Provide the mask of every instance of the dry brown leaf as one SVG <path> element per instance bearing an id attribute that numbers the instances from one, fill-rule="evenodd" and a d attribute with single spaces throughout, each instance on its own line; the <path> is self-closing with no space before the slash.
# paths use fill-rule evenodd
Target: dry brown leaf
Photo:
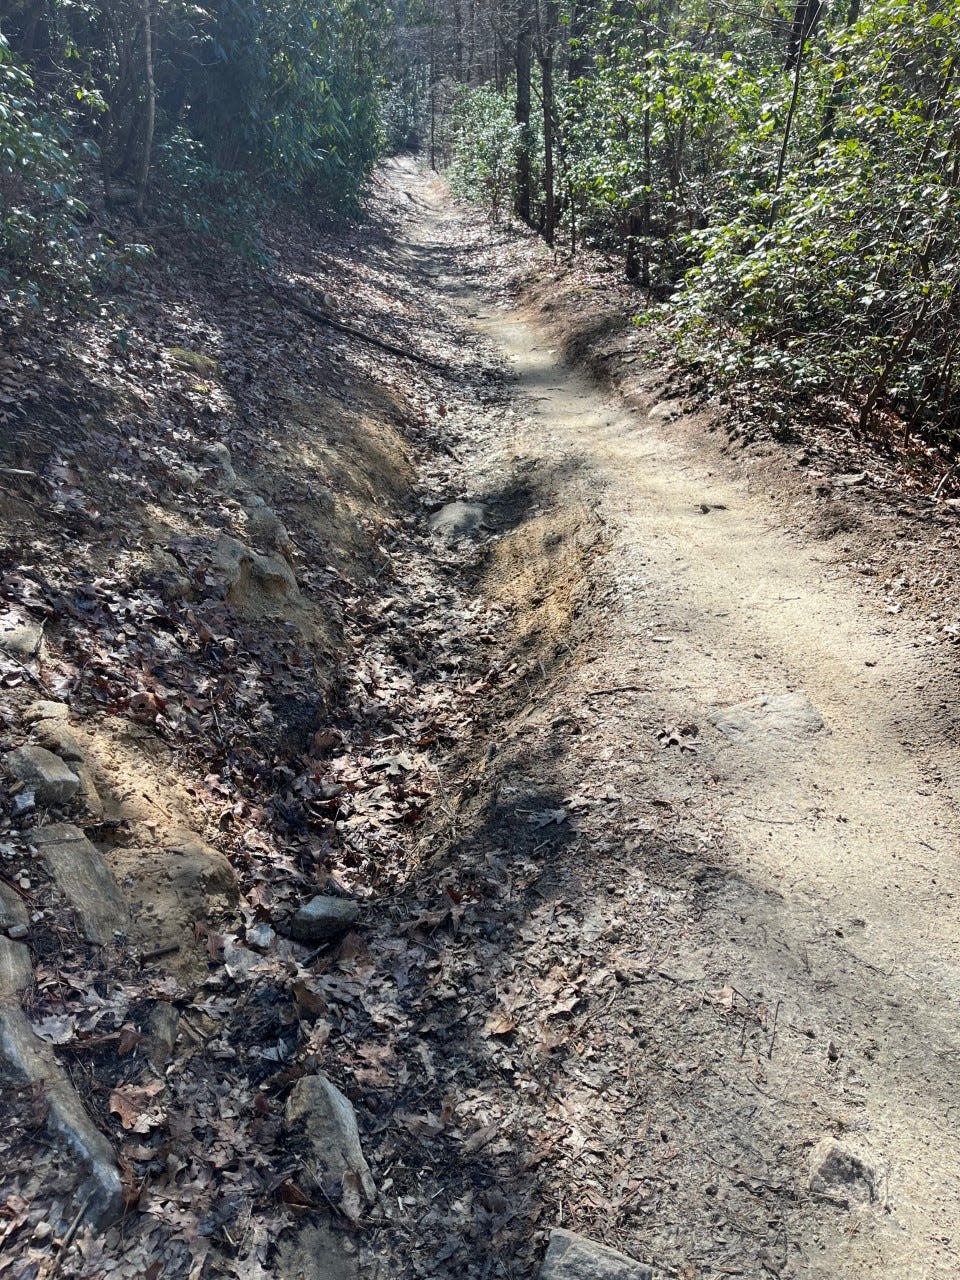
<path id="1" fill-rule="evenodd" d="M 489 1016 L 484 1027 L 485 1034 L 491 1037 L 504 1037 L 513 1033 L 517 1027 L 517 1022 L 508 1014 L 502 1011 Z"/>
<path id="2" fill-rule="evenodd" d="M 128 1131 L 143 1134 L 163 1124 L 165 1116 L 164 1109 L 155 1103 L 156 1097 L 165 1090 L 163 1082 L 155 1081 L 142 1086 L 128 1085 L 120 1085 L 110 1092 L 109 1111 L 119 1117 L 122 1127 Z"/>

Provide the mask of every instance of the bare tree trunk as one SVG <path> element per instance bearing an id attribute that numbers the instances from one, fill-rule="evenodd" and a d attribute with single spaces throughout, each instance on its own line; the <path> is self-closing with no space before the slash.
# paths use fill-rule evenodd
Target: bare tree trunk
<path id="1" fill-rule="evenodd" d="M 554 88 L 554 62 L 558 17 L 556 0 L 544 0 L 539 33 L 539 57 L 541 76 L 544 146 L 544 185 L 545 193 L 543 233 L 545 241 L 552 247 L 554 243 L 557 217 L 555 183 Z"/>
<path id="2" fill-rule="evenodd" d="M 153 45 L 151 15 L 151 0 L 142 0 L 142 27 L 144 47 L 144 68 L 146 97 L 144 131 L 137 186 L 137 215 L 142 220 L 144 213 L 146 194 L 150 170 L 156 110 L 156 95 L 153 65 Z"/>
<path id="3" fill-rule="evenodd" d="M 519 132 L 516 169 L 515 213 L 520 219 L 529 225 L 531 221 L 531 168 L 530 145 L 531 89 L 531 17 L 528 5 L 529 0 L 518 0 L 517 11 L 516 56 L 516 102 L 515 117 Z"/>

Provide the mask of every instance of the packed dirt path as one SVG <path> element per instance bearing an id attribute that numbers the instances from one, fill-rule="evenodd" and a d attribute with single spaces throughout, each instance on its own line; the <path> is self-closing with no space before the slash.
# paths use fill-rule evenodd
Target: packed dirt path
<path id="1" fill-rule="evenodd" d="M 457 834 L 474 852 L 538 864 L 537 881 L 505 959 L 489 967 L 488 1073 L 497 1078 L 521 1045 L 542 1059 L 544 1078 L 517 1096 L 517 1122 L 551 1152 L 536 1174 L 555 1217 L 675 1276 L 943 1277 L 960 1275 L 958 943 L 956 676 L 939 652 L 922 649 L 909 626 L 863 602 L 830 547 L 804 538 L 708 438 L 674 419 L 675 406 L 626 406 L 559 361 L 555 337 L 499 291 L 488 264 L 463 252 L 464 213 L 411 165 L 392 170 L 416 210 L 407 255 L 447 310 L 514 370 L 516 398 L 499 440 L 464 445 L 465 470 L 514 571 L 518 555 L 546 594 L 563 597 L 551 620 L 537 591 L 539 638 L 553 657 L 531 705 L 514 714 L 494 740 Z M 575 553 L 560 570 L 523 542 L 523 530 L 547 522 L 544 548 L 566 541 Z M 569 522 L 601 530 L 598 549 L 570 540 Z M 487 586 L 496 593 L 505 553 L 490 551 Z"/>

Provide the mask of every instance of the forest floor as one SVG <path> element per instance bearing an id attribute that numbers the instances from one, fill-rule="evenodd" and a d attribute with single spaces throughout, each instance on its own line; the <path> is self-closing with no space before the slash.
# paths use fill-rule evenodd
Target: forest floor
<path id="1" fill-rule="evenodd" d="M 484 225 L 411 160 L 381 172 L 377 222 L 307 252 L 302 228 L 276 236 L 285 287 L 365 331 L 429 357 L 438 369 L 377 349 L 264 298 L 247 279 L 196 278 L 175 313 L 162 289 L 183 263 L 158 268 L 108 359 L 83 361 L 82 332 L 57 360 L 26 362 L 44 433 L 7 423 L 2 590 L 10 630 L 44 624 L 36 646 L 5 659 L 4 747 L 23 742 L 37 697 L 62 700 L 93 785 L 61 811 L 105 858 L 132 919 L 94 944 L 41 855 L 48 812 L 9 800 L 2 823 L 3 884 L 26 904 L 33 976 L 21 1003 L 119 1160 L 126 1210 L 121 1223 L 97 1234 L 77 1214 L 75 1166 L 47 1137 L 43 1088 L 7 1094 L 0 1274 L 14 1276 L 527 1277 L 538 1274 L 550 1227 L 563 1226 L 650 1265 L 657 1277 L 948 1278 L 960 1273 L 958 801 L 956 512 L 922 498 L 887 465 L 830 440 L 731 439 L 714 408 L 688 412 L 679 384 L 629 324 L 630 300 L 602 267 L 564 268 L 530 237 Z M 377 1200 L 347 1171 L 337 1187 L 319 1175 L 310 1122 L 286 1101 L 317 1070 L 351 1100 Z M 360 903 L 359 924 L 325 947 L 290 938 L 291 912 L 322 890 Z"/>

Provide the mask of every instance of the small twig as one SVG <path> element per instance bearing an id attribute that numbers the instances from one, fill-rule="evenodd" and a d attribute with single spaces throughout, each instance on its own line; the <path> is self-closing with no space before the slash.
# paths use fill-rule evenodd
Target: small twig
<path id="1" fill-rule="evenodd" d="M 65 1256 L 94 1197 L 92 1191 L 86 1198 L 74 1218 L 59 1245 L 57 1254 L 49 1270 L 45 1274 L 45 1280 L 51 1280 L 59 1271 Z"/>
<path id="2" fill-rule="evenodd" d="M 779 997 L 776 1003 L 774 1019 L 768 1051 L 768 1060 L 771 1060 L 774 1046 L 781 1003 L 781 999 Z"/>
<path id="3" fill-rule="evenodd" d="M 181 951 L 181 943 L 173 943 L 158 947 L 150 951 L 142 953 L 140 958 L 142 963 L 147 963 Z"/>
<path id="4" fill-rule="evenodd" d="M 623 692 L 649 692 L 650 690 L 648 686 L 630 685 L 614 686 L 585 691 L 585 697 L 594 697 L 610 695 Z"/>

